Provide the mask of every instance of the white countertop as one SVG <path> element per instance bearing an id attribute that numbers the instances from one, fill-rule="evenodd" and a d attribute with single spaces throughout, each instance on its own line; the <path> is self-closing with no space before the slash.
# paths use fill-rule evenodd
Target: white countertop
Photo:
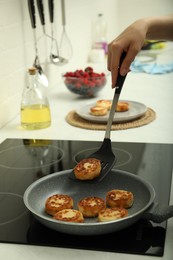
<path id="1" fill-rule="evenodd" d="M 138 73 L 139 74 L 129 73 L 126 79 L 121 95 L 121 99 L 136 101 L 143 103 L 148 107 L 152 108 L 156 113 L 156 119 L 147 125 L 136 128 L 125 130 L 112 131 L 111 136 L 111 141 L 127 142 L 173 143 L 173 107 L 172 103 L 173 99 L 173 88 L 172 84 L 173 80 L 173 73 L 162 75 L 153 75 Z M 53 139 L 70 140 L 85 140 L 102 141 L 104 137 L 104 131 L 87 130 L 71 126 L 66 122 L 65 118 L 69 111 L 73 110 L 90 102 L 94 102 L 98 99 L 111 99 L 113 95 L 113 91 L 110 86 L 110 80 L 108 80 L 107 86 L 101 91 L 97 97 L 90 99 L 84 99 L 76 95 L 69 92 L 61 82 L 50 91 L 49 98 L 52 115 L 52 124 L 50 128 L 33 131 L 27 131 L 20 128 L 20 116 L 17 117 L 7 125 L 0 129 L 0 143 L 7 138 Z M 42 260 L 47 259 L 51 260 L 58 259 L 68 260 L 77 259 L 111 260 L 116 259 L 127 259 L 127 254 L 110 253 L 85 250 L 80 250 L 57 248 L 34 246 L 19 245 L 0 243 L 0 259 L 10 258 L 16 260 L 24 259 L 33 260 L 38 259 Z M 168 221 L 168 228 L 166 236 L 165 254 L 163 258 L 146 256 L 132 255 L 128 255 L 128 260 L 143 259 L 160 259 L 169 260 L 173 259 L 173 252 L 172 248 L 173 242 L 173 218 Z M 173 204 L 173 188 L 172 190 L 170 203 Z"/>
<path id="2" fill-rule="evenodd" d="M 141 127 L 125 130 L 113 131 L 111 134 L 112 141 L 139 142 L 173 143 L 172 126 L 173 128 L 173 108 L 172 104 L 173 96 L 173 89 L 172 85 L 173 79 L 173 73 L 162 75 L 151 75 L 139 73 L 140 74 L 133 73 L 129 73 L 123 87 L 120 98 L 140 102 L 153 109 L 156 113 L 156 120 L 149 124 Z M 49 128 L 33 131 L 27 131 L 20 128 L 20 115 L 4 127 L 0 129 L 0 142 L 7 137 L 18 138 L 40 138 L 47 139 L 45 138 L 68 139 L 74 140 L 78 139 L 85 140 L 96 140 L 101 141 L 105 135 L 103 131 L 91 131 L 75 127 L 73 127 L 66 122 L 65 118 L 68 112 L 86 104 L 87 103 L 92 103 L 99 99 L 112 99 L 114 90 L 111 89 L 110 84 L 110 76 L 108 82 L 104 89 L 99 93 L 97 97 L 90 99 L 83 98 L 68 91 L 65 86 L 61 82 L 49 92 L 49 98 L 52 115 L 52 124 Z"/>

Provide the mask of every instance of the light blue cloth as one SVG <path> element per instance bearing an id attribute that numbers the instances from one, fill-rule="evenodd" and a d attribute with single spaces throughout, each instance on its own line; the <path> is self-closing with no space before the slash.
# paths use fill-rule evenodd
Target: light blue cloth
<path id="1" fill-rule="evenodd" d="M 173 62 L 172 62 L 168 64 L 164 64 L 150 63 L 144 63 L 137 60 L 135 60 L 131 65 L 130 69 L 131 69 L 132 72 L 137 72 L 135 73 L 142 72 L 150 74 L 164 74 L 169 73 L 173 71 Z"/>

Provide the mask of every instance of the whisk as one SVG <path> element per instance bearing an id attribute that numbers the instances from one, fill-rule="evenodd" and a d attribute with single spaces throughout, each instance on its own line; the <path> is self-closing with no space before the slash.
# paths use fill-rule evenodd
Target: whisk
<path id="1" fill-rule="evenodd" d="M 61 0 L 61 4 L 62 20 L 62 25 L 63 29 L 60 41 L 60 45 L 59 49 L 60 55 L 68 60 L 72 57 L 73 52 L 72 50 L 72 46 L 69 38 L 66 31 L 66 22 L 65 5 L 65 0 Z"/>

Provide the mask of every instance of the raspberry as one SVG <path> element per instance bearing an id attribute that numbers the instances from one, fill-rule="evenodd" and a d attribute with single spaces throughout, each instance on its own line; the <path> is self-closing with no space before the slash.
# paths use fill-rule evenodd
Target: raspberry
<path id="1" fill-rule="evenodd" d="M 93 68 L 91 67 L 86 67 L 85 70 L 85 72 L 92 73 L 93 72 Z"/>
<path id="2" fill-rule="evenodd" d="M 88 78 L 89 76 L 90 75 L 86 72 L 84 72 L 83 75 L 84 78 Z"/>
<path id="3" fill-rule="evenodd" d="M 99 87 L 102 86 L 102 80 L 100 79 L 96 79 L 95 83 L 97 84 L 95 85 Z"/>
<path id="4" fill-rule="evenodd" d="M 76 83 L 75 86 L 77 88 L 81 88 L 82 85 L 80 83 Z"/>
<path id="5" fill-rule="evenodd" d="M 95 83 L 91 81 L 89 82 L 88 83 L 88 87 L 95 87 Z"/>
<path id="6" fill-rule="evenodd" d="M 89 82 L 90 81 L 86 78 L 83 79 L 83 84 L 87 86 Z"/>

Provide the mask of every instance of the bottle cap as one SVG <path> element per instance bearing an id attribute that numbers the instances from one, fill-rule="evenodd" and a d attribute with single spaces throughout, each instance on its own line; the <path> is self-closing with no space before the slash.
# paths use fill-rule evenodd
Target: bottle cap
<path id="1" fill-rule="evenodd" d="M 32 67 L 28 69 L 29 74 L 31 75 L 35 75 L 36 73 L 36 68 L 34 67 Z"/>

